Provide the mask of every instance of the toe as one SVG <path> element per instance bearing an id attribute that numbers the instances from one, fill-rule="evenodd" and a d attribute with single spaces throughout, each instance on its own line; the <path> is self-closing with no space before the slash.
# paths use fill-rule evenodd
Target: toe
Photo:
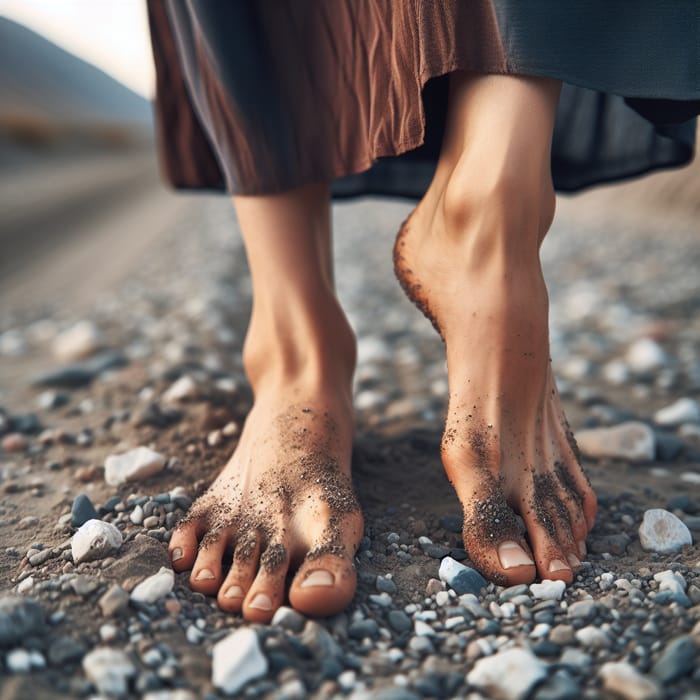
<path id="1" fill-rule="evenodd" d="M 199 521 L 191 520 L 179 524 L 174 531 L 171 539 L 169 543 L 168 549 L 174 571 L 180 572 L 191 569 L 197 555 L 198 550 L 199 528 Z"/>
<path id="2" fill-rule="evenodd" d="M 222 561 L 228 542 L 228 537 L 226 531 L 215 533 L 207 533 L 200 544 L 199 551 L 190 576 L 190 584 L 192 589 L 206 595 L 213 595 L 220 589 L 222 578 Z"/>
<path id="3" fill-rule="evenodd" d="M 271 620 L 275 612 L 284 601 L 285 579 L 289 566 L 289 550 L 285 543 L 277 538 L 261 553 L 259 570 L 243 601 L 242 611 L 245 619 L 251 622 L 266 623 Z"/>
<path id="4" fill-rule="evenodd" d="M 259 566 L 260 550 L 258 537 L 252 532 L 238 539 L 235 545 L 233 561 L 229 571 L 219 590 L 217 598 L 218 604 L 223 610 L 237 613 L 241 611 L 244 600 L 256 576 Z"/>
<path id="5" fill-rule="evenodd" d="M 528 506 L 522 510 L 522 515 L 527 531 L 540 579 L 564 580 L 567 584 L 572 582 L 574 574 L 568 555 L 574 553 L 571 537 L 567 538 L 566 546 L 562 546 L 559 542 L 559 535 L 555 516 L 544 508 Z"/>
<path id="6" fill-rule="evenodd" d="M 293 581 L 289 595 L 292 606 L 298 611 L 311 616 L 329 616 L 340 612 L 348 606 L 354 595 L 356 588 L 356 572 L 349 555 L 324 554 L 326 555 L 308 557 L 301 565 Z"/>

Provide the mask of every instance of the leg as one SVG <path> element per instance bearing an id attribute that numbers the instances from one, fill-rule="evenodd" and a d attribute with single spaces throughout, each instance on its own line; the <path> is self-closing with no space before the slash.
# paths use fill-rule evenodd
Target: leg
<path id="1" fill-rule="evenodd" d="M 170 545 L 171 558 L 178 572 L 192 567 L 191 585 L 194 590 L 217 596 L 220 606 L 256 622 L 267 622 L 284 600 L 286 575 L 291 568 L 299 567 L 288 592 L 292 606 L 310 615 L 328 615 L 342 610 L 353 598 L 356 582 L 352 559 L 364 527 L 350 479 L 352 432 L 352 377 L 355 361 L 355 339 L 332 289 L 329 192 L 327 186 L 315 185 L 273 196 L 234 198 L 252 275 L 253 309 L 243 354 L 245 368 L 256 398 L 234 454 L 208 491 L 193 506 L 189 517 L 177 528 Z M 226 550 L 233 550 L 233 564 L 226 575 L 221 566 Z"/>
<path id="2" fill-rule="evenodd" d="M 442 451 L 443 464 L 464 508 L 464 543 L 476 566 L 498 583 L 512 584 L 532 581 L 536 575 L 571 582 L 585 552 L 585 540 L 595 518 L 596 500 L 578 462 L 575 444 L 561 407 L 550 368 L 548 334 L 548 299 L 539 259 L 539 247 L 553 219 L 555 201 L 550 169 L 551 139 L 560 86 L 556 81 L 512 76 L 489 76 L 461 73 L 453 75 L 446 135 L 436 175 L 426 195 L 399 233 L 394 253 L 396 273 L 404 289 L 432 321 L 445 342 L 450 394 Z M 521 533 L 515 514 L 522 516 L 527 532 L 527 540 Z"/>

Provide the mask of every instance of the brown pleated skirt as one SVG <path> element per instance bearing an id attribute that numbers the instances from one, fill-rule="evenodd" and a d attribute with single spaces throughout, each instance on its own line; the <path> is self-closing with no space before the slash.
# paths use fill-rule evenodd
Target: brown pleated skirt
<path id="1" fill-rule="evenodd" d="M 161 157 L 166 178 L 174 187 L 224 190 L 234 194 L 261 194 L 279 192 L 313 182 L 332 181 L 335 195 L 381 194 L 420 197 L 430 181 L 439 152 L 445 118 L 448 74 L 459 69 L 488 73 L 545 76 L 564 80 L 554 137 L 552 166 L 555 186 L 562 191 L 687 163 L 693 156 L 695 117 L 700 111 L 700 4 L 695 0 L 659 0 L 635 3 L 625 0 L 567 3 L 556 0 L 233 0 L 147 0 L 157 74 L 156 114 Z"/>

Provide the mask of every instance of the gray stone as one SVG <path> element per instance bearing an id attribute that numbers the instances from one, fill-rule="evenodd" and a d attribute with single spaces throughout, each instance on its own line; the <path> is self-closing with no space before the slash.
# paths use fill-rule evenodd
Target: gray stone
<path id="1" fill-rule="evenodd" d="M 406 688 L 395 686 L 387 686 L 387 687 L 376 690 L 370 693 L 367 700 L 420 700 L 421 696 Z"/>
<path id="2" fill-rule="evenodd" d="M 666 684 L 691 673 L 695 667 L 695 660 L 698 653 L 698 645 L 691 636 L 682 636 L 675 639 L 668 644 L 652 668 L 652 674 L 662 683 Z"/>
<path id="3" fill-rule="evenodd" d="M 467 681 L 469 685 L 489 694 L 489 696 L 501 700 L 521 700 L 526 697 L 534 686 L 547 676 L 547 665 L 541 661 L 529 651 L 521 648 L 511 648 L 491 656 L 479 659 L 472 670 L 467 676 Z"/>
<path id="4" fill-rule="evenodd" d="M 454 514 L 441 517 L 438 525 L 448 531 L 457 534 L 462 534 L 463 519 L 461 515 Z"/>
<path id="5" fill-rule="evenodd" d="M 565 670 L 558 671 L 535 691 L 533 700 L 580 700 L 582 693 L 580 686 Z"/>
<path id="6" fill-rule="evenodd" d="M 378 591 L 390 594 L 394 594 L 398 591 L 396 584 L 392 579 L 382 576 L 378 576 L 375 584 Z"/>
<path id="7" fill-rule="evenodd" d="M 98 647 L 83 657 L 82 665 L 85 675 L 95 686 L 100 693 L 108 696 L 123 697 L 129 693 L 129 681 L 136 673 L 136 668 L 128 655 L 122 651 L 105 647 Z"/>
<path id="8" fill-rule="evenodd" d="M 681 520 L 671 513 L 663 509 L 650 509 L 645 512 L 643 521 L 639 528 L 639 536 L 642 547 L 646 550 L 664 554 L 678 552 L 682 546 L 692 544 L 692 536 L 688 528 Z"/>
<path id="9" fill-rule="evenodd" d="M 340 658 L 344 655 L 339 645 L 327 630 L 317 622 L 313 620 L 309 620 L 306 624 L 303 632 L 300 638 L 302 645 L 307 648 L 316 659 L 331 658 Z"/>
<path id="10" fill-rule="evenodd" d="M 229 695 L 235 694 L 249 682 L 266 674 L 268 669 L 268 662 L 261 650 L 256 632 L 252 628 L 242 627 L 215 644 L 213 648 L 212 669 L 212 682 L 216 688 Z"/>
<path id="11" fill-rule="evenodd" d="M 62 637 L 53 641 L 49 647 L 48 652 L 48 658 L 50 665 L 61 668 L 68 664 L 80 662 L 86 651 L 86 647 L 83 643 L 70 637 Z"/>
<path id="12" fill-rule="evenodd" d="M 379 632 L 378 624 L 374 620 L 367 618 L 368 619 L 357 620 L 353 621 L 348 627 L 348 634 L 351 638 L 358 639 L 364 639 L 365 637 L 376 638 Z"/>
<path id="13" fill-rule="evenodd" d="M 410 631 L 412 628 L 412 623 L 409 617 L 402 610 L 391 610 L 388 614 L 388 621 L 391 628 L 398 633 L 402 633 Z"/>
<path id="14" fill-rule="evenodd" d="M 113 584 L 100 598 L 98 603 L 105 617 L 111 617 L 119 615 L 127 609 L 129 601 L 129 594 L 119 584 Z"/>
<path id="15" fill-rule="evenodd" d="M 594 618 L 597 613 L 598 607 L 594 600 L 584 600 L 570 604 L 568 608 L 568 617 L 585 621 L 589 621 Z"/>
<path id="16" fill-rule="evenodd" d="M 643 676 L 634 666 L 625 662 L 608 662 L 601 667 L 598 675 L 602 682 L 603 688 L 617 697 L 627 700 L 659 700 L 662 696 L 661 689 L 653 679 Z"/>
<path id="17" fill-rule="evenodd" d="M 9 647 L 15 644 L 24 642 L 28 637 L 41 636 L 45 633 L 45 613 L 41 604 L 33 599 L 16 596 L 5 596 L 0 599 L 0 647 Z"/>
<path id="18" fill-rule="evenodd" d="M 441 562 L 439 572 L 439 577 L 459 595 L 470 593 L 478 595 L 488 582 L 475 570 L 465 566 L 451 557 L 445 557 Z"/>
<path id="19" fill-rule="evenodd" d="M 70 586 L 75 593 L 81 597 L 85 597 L 96 591 L 100 584 L 99 580 L 93 577 L 84 575 L 78 575 L 70 581 Z"/>
<path id="20" fill-rule="evenodd" d="M 272 619 L 271 624 L 274 626 L 279 626 L 295 633 L 299 633 L 302 632 L 306 623 L 306 618 L 294 609 L 286 606 L 281 606 L 275 613 Z"/>

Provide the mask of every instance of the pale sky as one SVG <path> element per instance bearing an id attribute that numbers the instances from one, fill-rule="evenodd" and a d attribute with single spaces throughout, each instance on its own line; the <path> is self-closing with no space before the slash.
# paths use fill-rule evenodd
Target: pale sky
<path id="1" fill-rule="evenodd" d="M 149 39 L 145 0 L 0 0 L 0 14 L 27 26 L 56 44 L 100 68 L 141 95 L 151 98 L 153 91 L 154 71 Z"/>

